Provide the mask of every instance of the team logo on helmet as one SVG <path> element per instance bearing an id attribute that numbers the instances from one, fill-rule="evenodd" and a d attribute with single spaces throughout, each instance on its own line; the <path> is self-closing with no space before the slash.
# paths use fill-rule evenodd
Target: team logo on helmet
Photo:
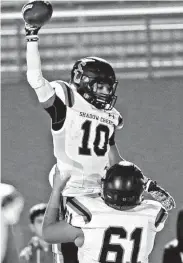
<path id="1" fill-rule="evenodd" d="M 87 62 L 91 62 L 95 60 L 91 59 L 84 58 L 86 59 L 82 59 L 82 60 L 78 65 L 76 69 L 74 70 L 74 74 L 73 79 L 75 83 L 80 84 L 81 78 L 83 74 L 84 70 L 83 72 L 83 67 L 86 66 Z"/>
<path id="2" fill-rule="evenodd" d="M 74 71 L 74 75 L 73 79 L 75 83 L 79 84 L 83 73 L 83 66 L 84 66 L 87 64 L 83 61 L 79 63 L 78 66 Z"/>

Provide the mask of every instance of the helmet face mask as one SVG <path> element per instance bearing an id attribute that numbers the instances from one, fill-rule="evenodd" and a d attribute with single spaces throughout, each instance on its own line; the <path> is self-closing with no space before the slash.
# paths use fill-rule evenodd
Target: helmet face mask
<path id="1" fill-rule="evenodd" d="M 87 101 L 94 106 L 99 109 L 111 110 L 113 108 L 117 98 L 115 94 L 118 82 L 116 81 L 115 74 L 112 68 L 108 62 L 104 60 L 99 58 L 90 57 L 86 58 L 80 60 L 76 62 L 71 72 L 71 83 L 74 83 L 76 87 L 79 94 Z"/>
<path id="2" fill-rule="evenodd" d="M 117 164 L 113 166 L 107 171 L 106 178 L 102 180 L 103 186 L 103 196 L 105 203 L 109 206 L 114 208 L 118 210 L 123 210 L 126 208 L 130 208 L 130 207 L 139 205 L 142 202 L 143 198 L 143 194 L 145 186 L 143 175 L 139 168 L 134 165 L 130 163 L 129 164 L 128 166 L 124 166 L 119 164 Z"/>
<path id="3" fill-rule="evenodd" d="M 105 203 L 106 201 L 107 205 L 118 210 L 122 210 L 126 208 L 133 207 L 138 205 L 142 202 L 143 198 L 143 196 L 142 195 L 138 196 L 136 194 L 127 196 L 129 195 L 126 193 L 122 193 L 124 194 L 119 193 L 119 191 L 105 191 L 104 193 L 105 199 Z"/>

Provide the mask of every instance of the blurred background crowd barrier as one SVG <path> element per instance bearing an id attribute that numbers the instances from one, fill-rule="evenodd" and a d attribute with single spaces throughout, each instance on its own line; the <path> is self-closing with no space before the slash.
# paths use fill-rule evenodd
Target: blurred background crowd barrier
<path id="1" fill-rule="evenodd" d="M 110 61 L 114 67 L 119 78 L 148 78 L 170 76 L 183 76 L 183 1 L 128 1 L 86 0 L 55 1 L 51 1 L 54 10 L 52 19 L 40 32 L 40 52 L 42 59 L 43 70 L 53 78 L 68 77 L 71 68 L 76 59 L 86 56 L 99 56 Z M 1 62 L 2 80 L 5 82 L 11 79 L 19 81 L 25 77 L 26 64 L 25 61 L 25 48 L 24 25 L 21 14 L 21 8 L 26 1 L 9 1 L 2 0 L 1 5 Z"/>

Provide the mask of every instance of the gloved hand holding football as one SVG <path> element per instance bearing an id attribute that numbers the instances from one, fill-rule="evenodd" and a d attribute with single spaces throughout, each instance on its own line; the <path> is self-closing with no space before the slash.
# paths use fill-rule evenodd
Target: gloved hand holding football
<path id="1" fill-rule="evenodd" d="M 47 1 L 35 0 L 29 2 L 23 6 L 22 11 L 24 21 L 28 24 L 35 27 L 42 27 L 45 23 L 49 21 L 52 15 L 53 10 L 52 5 Z"/>

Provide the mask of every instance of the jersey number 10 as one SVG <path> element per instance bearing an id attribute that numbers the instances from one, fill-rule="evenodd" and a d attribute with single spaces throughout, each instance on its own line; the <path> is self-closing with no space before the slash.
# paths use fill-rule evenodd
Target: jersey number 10
<path id="1" fill-rule="evenodd" d="M 99 124 L 96 128 L 96 132 L 95 139 L 93 145 L 94 146 L 93 149 L 96 155 L 99 156 L 104 156 L 107 151 L 107 146 L 109 139 L 109 130 L 108 126 L 102 125 L 104 124 Z M 83 135 L 82 143 L 82 147 L 79 147 L 79 154 L 82 155 L 91 155 L 91 150 L 88 146 L 89 136 L 90 138 L 91 124 L 92 122 L 88 120 L 86 120 L 82 125 L 81 127 L 84 132 Z M 101 149 L 99 147 L 101 137 L 101 132 L 104 132 L 105 135 L 104 144 Z"/>

